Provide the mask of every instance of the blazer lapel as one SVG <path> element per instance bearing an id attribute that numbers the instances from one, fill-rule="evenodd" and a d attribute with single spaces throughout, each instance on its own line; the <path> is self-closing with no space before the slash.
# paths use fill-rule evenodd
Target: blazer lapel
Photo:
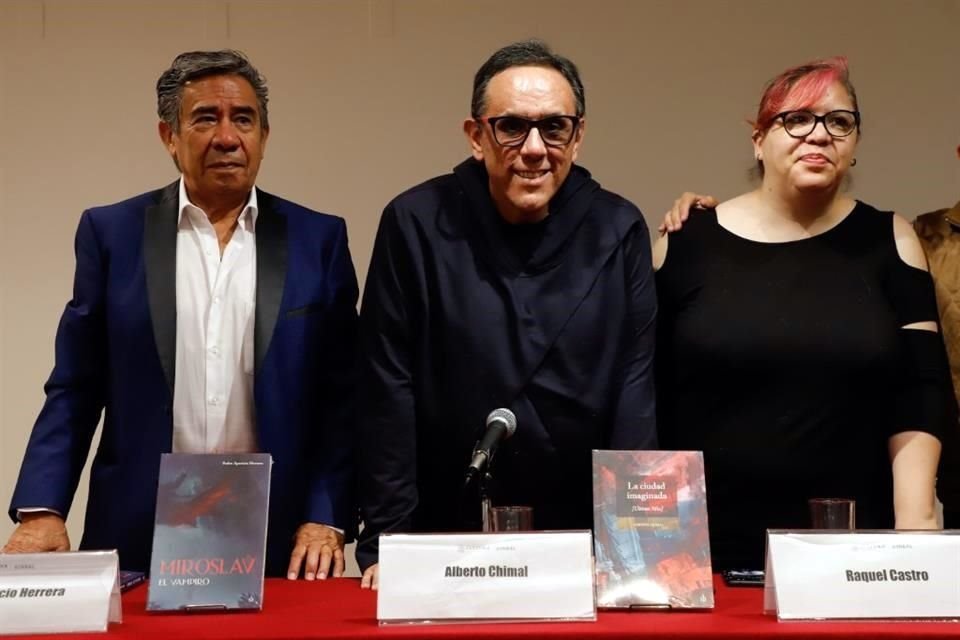
<path id="1" fill-rule="evenodd" d="M 287 227 L 286 218 L 275 210 L 275 201 L 271 195 L 258 190 L 258 202 L 259 208 L 256 225 L 256 293 L 254 337 L 255 372 L 259 370 L 268 349 L 275 328 L 282 299 L 287 267 Z"/>
<path id="2" fill-rule="evenodd" d="M 176 256 L 179 182 L 175 182 L 160 191 L 160 201 L 146 209 L 145 214 L 143 243 L 144 251 L 144 260 L 149 308 L 158 354 L 172 398 L 174 389 L 176 348 Z"/>

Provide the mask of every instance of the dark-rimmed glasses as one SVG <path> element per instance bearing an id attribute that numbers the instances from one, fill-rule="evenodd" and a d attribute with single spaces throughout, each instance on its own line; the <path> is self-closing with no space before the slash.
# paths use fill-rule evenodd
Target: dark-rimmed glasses
<path id="1" fill-rule="evenodd" d="M 516 116 L 501 116 L 476 118 L 481 122 L 485 122 L 490 125 L 495 141 L 500 145 L 506 147 L 521 147 L 525 142 L 530 132 L 535 127 L 538 131 L 541 139 L 545 145 L 553 147 L 562 147 L 567 145 L 572 141 L 581 121 L 581 117 L 569 115 L 556 115 L 536 120 L 532 120 Z"/>
<path id="2" fill-rule="evenodd" d="M 787 134 L 795 138 L 803 138 L 811 134 L 819 122 L 823 124 L 826 130 L 832 137 L 838 138 L 847 137 L 860 127 L 860 115 L 858 111 L 842 110 L 834 110 L 821 115 L 816 115 L 806 110 L 793 110 L 780 113 L 775 116 L 774 120 L 780 119 Z"/>

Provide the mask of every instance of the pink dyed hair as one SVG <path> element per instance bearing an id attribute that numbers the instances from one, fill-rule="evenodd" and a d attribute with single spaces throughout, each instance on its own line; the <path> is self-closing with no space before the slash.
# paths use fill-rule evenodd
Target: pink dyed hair
<path id="1" fill-rule="evenodd" d="M 788 69 L 774 78 L 766 85 L 759 107 L 756 121 L 751 123 L 756 131 L 764 131 L 771 126 L 776 115 L 790 109 L 806 109 L 821 99 L 832 85 L 837 82 L 841 83 L 850 95 L 854 110 L 858 110 L 858 103 L 855 90 L 849 78 L 847 59 L 841 55 L 811 62 Z"/>

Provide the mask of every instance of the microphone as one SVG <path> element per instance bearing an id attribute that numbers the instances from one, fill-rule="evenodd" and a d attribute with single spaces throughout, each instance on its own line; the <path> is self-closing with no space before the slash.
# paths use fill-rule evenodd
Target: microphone
<path id="1" fill-rule="evenodd" d="M 465 480 L 465 485 L 469 485 L 491 461 L 501 440 L 509 438 L 516 431 L 517 425 L 516 417 L 511 410 L 504 408 L 499 408 L 494 410 L 487 416 L 485 432 L 475 446 L 472 460 L 466 471 Z"/>

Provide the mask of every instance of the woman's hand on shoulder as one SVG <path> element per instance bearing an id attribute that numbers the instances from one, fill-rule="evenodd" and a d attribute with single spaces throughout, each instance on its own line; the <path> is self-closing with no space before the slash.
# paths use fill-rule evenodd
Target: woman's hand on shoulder
<path id="1" fill-rule="evenodd" d="M 684 222 L 688 219 L 691 209 L 704 209 L 718 206 L 718 200 L 712 196 L 708 195 L 701 195 L 691 192 L 684 192 L 674 203 L 672 208 L 665 214 L 663 222 L 659 225 L 658 230 L 661 235 L 680 230 Z"/>

